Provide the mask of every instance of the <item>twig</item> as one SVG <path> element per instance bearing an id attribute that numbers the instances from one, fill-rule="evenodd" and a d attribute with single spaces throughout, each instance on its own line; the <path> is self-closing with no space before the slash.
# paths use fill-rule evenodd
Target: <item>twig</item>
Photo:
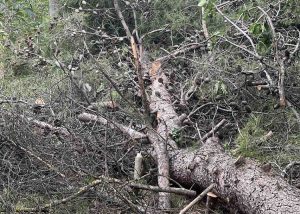
<path id="1" fill-rule="evenodd" d="M 213 59 L 211 55 L 212 55 L 212 45 L 211 41 L 209 37 L 209 34 L 206 21 L 205 18 L 205 8 L 203 7 L 201 8 L 202 12 L 202 16 L 201 18 L 202 26 L 205 38 L 207 40 L 208 56 L 209 54 L 208 58 L 209 62 L 212 62 Z"/>
<path id="2" fill-rule="evenodd" d="M 145 190 L 149 190 L 155 192 L 161 192 L 174 193 L 180 195 L 192 196 L 196 196 L 196 191 L 186 189 L 182 188 L 174 188 L 170 187 L 166 188 L 161 188 L 157 186 L 146 185 L 135 183 L 130 183 L 129 186 L 133 188 L 136 188 Z"/>
<path id="3" fill-rule="evenodd" d="M 215 184 L 212 184 L 208 187 L 197 197 L 183 209 L 179 212 L 179 214 L 183 214 L 187 212 L 190 208 L 201 200 L 210 190 L 214 188 Z"/>
<path id="4" fill-rule="evenodd" d="M 288 63 L 290 63 L 294 58 L 296 54 L 299 50 L 300 46 L 300 31 L 298 30 L 297 30 L 299 35 L 297 44 L 294 50 L 293 51 L 292 53 L 291 51 L 290 58 L 288 59 Z"/>
<path id="5" fill-rule="evenodd" d="M 167 61 L 172 58 L 178 55 L 189 51 L 192 50 L 199 48 L 203 46 L 203 44 L 199 43 L 192 43 L 180 49 L 173 52 L 168 55 L 161 57 L 155 60 L 158 61 L 162 62 Z"/>
<path id="6" fill-rule="evenodd" d="M 19 100 L 14 100 L 10 99 L 12 100 L 0 100 L 0 105 L 5 104 L 17 103 L 21 103 L 27 105 L 29 105 L 29 103 L 25 101 Z"/>
<path id="7" fill-rule="evenodd" d="M 133 36 L 132 35 L 126 22 L 125 21 L 124 17 L 119 6 L 118 0 L 114 0 L 114 6 L 118 16 L 119 17 L 125 31 L 128 39 L 131 40 L 129 39 Z"/>
<path id="8" fill-rule="evenodd" d="M 210 102 L 208 103 L 206 103 L 197 108 L 190 113 L 187 117 L 188 118 L 189 118 L 196 113 L 196 112 L 205 107 L 208 105 L 214 105 L 214 103 Z"/>
<path id="9" fill-rule="evenodd" d="M 296 118 L 300 128 L 300 116 L 296 109 L 295 109 L 291 103 L 287 100 L 286 103 L 287 101 L 287 106 L 290 107 Z"/>
<path id="10" fill-rule="evenodd" d="M 16 208 L 15 212 L 46 212 L 51 208 L 61 204 L 64 204 L 74 199 L 87 192 L 92 188 L 102 183 L 103 181 L 102 179 L 98 179 L 85 186 L 80 188 L 77 192 L 73 194 L 68 197 L 59 200 L 55 200 L 49 203 L 44 205 L 37 208 L 26 208 L 24 207 Z"/>
<path id="11" fill-rule="evenodd" d="M 100 69 L 99 70 L 101 73 L 107 80 L 112 86 L 120 96 L 137 114 L 140 118 L 143 118 L 143 116 L 140 112 L 135 106 L 132 102 L 127 99 L 120 90 L 118 86 L 114 81 L 108 74 L 109 73 L 105 72 L 103 67 L 101 63 L 98 62 L 90 52 L 88 47 L 86 43 L 84 42 L 85 47 L 87 51 L 91 58 Z"/>
<path id="12" fill-rule="evenodd" d="M 47 166 L 50 170 L 55 172 L 58 175 L 63 178 L 65 178 L 67 177 L 52 165 L 50 164 L 46 161 L 42 159 L 42 158 L 35 154 L 31 151 L 27 149 L 22 146 L 11 140 L 6 137 L 2 136 L 6 141 L 12 144 L 16 147 L 20 149 L 29 155 L 35 158 L 42 163 Z"/>
<path id="13" fill-rule="evenodd" d="M 210 137 L 219 129 L 225 124 L 226 120 L 227 119 L 224 119 L 222 120 L 215 126 L 206 134 L 201 138 L 202 143 L 203 142 Z"/>
<path id="14" fill-rule="evenodd" d="M 143 52 L 142 44 L 137 44 L 133 36 L 134 33 L 131 33 L 120 8 L 118 2 L 118 0 L 114 0 L 114 6 L 118 16 L 120 19 L 127 36 L 127 37 L 130 41 L 135 63 L 136 71 L 138 79 L 138 81 L 142 96 L 142 100 L 145 111 L 146 118 L 147 116 L 148 118 L 150 114 L 149 103 L 147 99 L 146 91 L 145 90 L 144 81 L 142 77 L 141 64 L 140 64 Z M 136 36 L 136 40 L 137 39 L 139 43 L 140 41 L 138 34 L 136 15 L 134 7 L 132 7 L 135 23 L 135 27 L 136 29 L 134 31 Z M 147 119 L 150 121 L 150 118 Z"/>
<path id="15" fill-rule="evenodd" d="M 140 39 L 142 40 L 142 39 L 151 34 L 162 31 L 168 32 L 171 30 L 166 30 L 167 26 L 167 24 L 164 28 L 156 29 L 152 31 L 146 33 L 142 35 Z"/>
<path id="16" fill-rule="evenodd" d="M 255 45 L 254 45 L 253 41 L 247 33 L 245 32 L 232 21 L 226 16 L 224 15 L 220 9 L 217 6 L 215 7 L 218 12 L 222 16 L 229 22 L 244 35 L 249 41 L 251 45 L 256 56 L 258 57 L 258 55 L 256 51 Z"/>
<path id="17" fill-rule="evenodd" d="M 222 38 L 226 40 L 226 41 L 234 46 L 239 48 L 243 50 L 253 56 L 259 60 L 262 60 L 262 57 L 257 54 L 256 53 L 249 50 L 239 45 L 238 45 L 233 42 L 222 36 L 219 36 Z"/>
<path id="18" fill-rule="evenodd" d="M 277 60 L 279 65 L 280 65 L 279 77 L 278 82 L 278 89 L 280 106 L 283 107 L 285 107 L 287 103 L 285 95 L 284 85 L 285 75 L 285 61 L 288 60 L 286 57 L 282 58 L 279 57 L 278 51 L 278 47 L 275 29 L 271 19 L 267 13 L 260 7 L 258 5 L 258 9 L 262 11 L 266 17 L 270 26 L 273 38 L 273 45 L 275 50 L 276 60 Z"/>

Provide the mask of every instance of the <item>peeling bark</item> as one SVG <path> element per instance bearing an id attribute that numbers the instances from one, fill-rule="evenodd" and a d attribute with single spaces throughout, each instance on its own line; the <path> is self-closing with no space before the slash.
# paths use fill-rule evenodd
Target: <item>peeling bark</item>
<path id="1" fill-rule="evenodd" d="M 189 185 L 196 183 L 202 187 L 206 187 L 215 182 L 215 190 L 220 197 L 227 200 L 228 206 L 237 209 L 242 212 L 246 213 L 267 214 L 290 213 L 299 213 L 300 207 L 300 190 L 294 188 L 281 178 L 267 173 L 262 170 L 260 166 L 253 161 L 246 159 L 244 163 L 237 166 L 234 159 L 224 151 L 217 138 L 211 138 L 198 150 L 193 151 L 185 150 L 177 151 L 171 154 L 170 168 L 172 178 L 182 184 Z"/>
<path id="2" fill-rule="evenodd" d="M 177 114 L 174 109 L 171 99 L 171 97 L 166 88 L 167 78 L 161 70 L 161 64 L 159 61 L 155 61 L 152 65 L 152 67 L 149 71 L 152 83 L 151 87 L 152 91 L 152 94 L 150 98 L 150 108 L 152 112 L 156 112 L 156 118 L 158 122 L 156 129 L 156 131 L 152 130 L 148 130 L 148 135 L 149 139 L 153 146 L 157 157 L 158 171 L 158 184 L 160 188 L 169 188 L 170 183 L 169 180 L 169 159 L 168 150 L 178 148 L 175 141 L 170 137 L 173 130 L 179 129 L 180 125 L 180 120 Z M 158 207 L 163 210 L 167 210 L 171 207 L 170 200 L 170 193 L 160 192 L 159 195 L 159 203 Z"/>
<path id="3" fill-rule="evenodd" d="M 169 81 L 167 77 L 164 73 L 162 69 L 162 63 L 167 61 L 173 57 L 177 55 L 196 48 L 202 46 L 198 44 L 192 44 L 192 45 L 185 47 L 166 56 L 158 59 L 151 63 L 151 68 L 147 68 L 147 63 L 143 63 L 145 64 L 140 67 L 146 68 L 152 82 L 151 86 L 152 93 L 150 99 L 150 108 L 151 112 L 156 113 L 156 117 L 158 124 L 156 130 L 148 129 L 148 136 L 149 140 L 152 144 L 156 154 L 158 167 L 158 183 L 159 187 L 164 189 L 169 187 L 170 182 L 169 179 L 170 175 L 169 174 L 169 152 L 178 149 L 176 142 L 172 138 L 172 132 L 180 129 L 182 121 L 186 118 L 186 115 L 178 116 L 174 108 L 171 96 L 168 91 L 166 87 Z M 162 210 L 167 210 L 171 207 L 170 200 L 170 193 L 161 192 L 159 195 L 159 202 L 158 207 Z M 143 58 L 148 58 L 144 54 Z"/>
<path id="4" fill-rule="evenodd" d="M 175 113 L 174 107 L 171 100 L 171 97 L 167 90 L 164 84 L 168 81 L 166 76 L 163 74 L 161 74 L 157 76 L 157 77 L 153 82 L 151 88 L 152 88 L 152 92 L 150 104 L 150 108 L 152 112 L 156 112 L 158 121 L 157 132 L 161 137 L 165 139 L 172 148 L 177 149 L 177 145 L 176 144 L 170 137 L 172 131 L 177 130 L 180 128 L 180 119 L 176 112 Z"/>

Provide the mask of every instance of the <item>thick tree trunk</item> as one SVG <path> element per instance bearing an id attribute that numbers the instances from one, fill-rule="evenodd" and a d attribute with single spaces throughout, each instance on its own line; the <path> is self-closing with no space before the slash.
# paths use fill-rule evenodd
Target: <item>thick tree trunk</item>
<path id="1" fill-rule="evenodd" d="M 181 184 L 190 185 L 196 183 L 202 187 L 207 187 L 212 183 L 216 183 L 215 191 L 220 197 L 227 200 L 229 207 L 238 208 L 241 212 L 257 214 L 300 213 L 300 190 L 293 187 L 281 178 L 272 175 L 268 172 L 264 172 L 258 164 L 250 160 L 237 161 L 227 154 L 219 143 L 218 138 L 210 138 L 200 149 L 192 151 L 190 150 L 180 150 L 172 153 L 170 163 L 171 177 Z"/>

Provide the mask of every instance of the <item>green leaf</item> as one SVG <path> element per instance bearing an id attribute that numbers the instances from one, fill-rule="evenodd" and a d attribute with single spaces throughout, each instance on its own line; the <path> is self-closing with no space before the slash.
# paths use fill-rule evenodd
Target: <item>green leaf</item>
<path id="1" fill-rule="evenodd" d="M 221 81 L 217 81 L 214 86 L 214 94 L 217 94 L 219 90 L 220 82 Z"/>
<path id="2" fill-rule="evenodd" d="M 225 95 L 227 94 L 227 89 L 226 85 L 222 82 L 220 85 L 222 93 Z"/>
<path id="3" fill-rule="evenodd" d="M 263 25 L 264 24 L 258 23 L 254 23 L 250 25 L 249 30 L 252 34 L 257 36 L 262 33 L 265 29 Z"/>
<path id="4" fill-rule="evenodd" d="M 200 0 L 198 4 L 198 6 L 202 7 L 206 5 L 207 4 L 207 0 Z"/>
<path id="5" fill-rule="evenodd" d="M 219 31 L 215 31 L 213 34 L 213 36 L 224 36 L 222 35 L 224 34 Z"/>

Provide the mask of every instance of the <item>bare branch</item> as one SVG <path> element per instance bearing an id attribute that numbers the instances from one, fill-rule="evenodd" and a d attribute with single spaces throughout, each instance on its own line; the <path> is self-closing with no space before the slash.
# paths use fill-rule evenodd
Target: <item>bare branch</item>
<path id="1" fill-rule="evenodd" d="M 132 35 L 126 22 L 122 13 L 119 5 L 118 0 L 114 0 L 114 6 L 118 16 L 119 17 L 125 31 L 128 39 L 131 40 L 129 39 L 133 36 Z"/>
<path id="2" fill-rule="evenodd" d="M 202 142 L 206 141 L 209 137 L 213 136 L 214 133 L 219 129 L 226 123 L 226 119 L 221 120 L 216 126 L 215 126 L 206 134 L 201 138 L 201 140 Z"/>
<path id="3" fill-rule="evenodd" d="M 100 116 L 95 115 L 87 113 L 83 113 L 79 115 L 78 114 L 78 119 L 83 122 L 95 122 L 99 123 L 103 125 L 108 125 L 112 128 L 116 128 L 120 130 L 122 133 L 126 134 L 135 140 L 139 140 L 143 142 L 146 141 L 147 141 L 147 136 L 144 134 L 132 129 L 131 128 L 118 123 L 113 121 L 109 121 L 106 119 Z"/>
<path id="4" fill-rule="evenodd" d="M 62 173 L 55 167 L 43 159 L 42 158 L 31 151 L 20 145 L 11 140 L 6 137 L 3 136 L 4 139 L 16 147 L 20 149 L 29 155 L 33 157 L 42 163 L 49 168 L 49 170 L 53 171 L 58 175 L 63 178 L 66 178 L 66 176 Z"/>
<path id="5" fill-rule="evenodd" d="M 257 57 L 258 59 L 259 57 L 259 55 L 257 53 L 256 48 L 253 41 L 247 33 L 245 32 L 232 21 L 226 16 L 224 15 L 220 9 L 217 6 L 215 7 L 218 12 L 222 16 L 229 22 L 238 30 L 248 39 L 253 49 L 254 53 Z"/>
<path id="6" fill-rule="evenodd" d="M 191 207 L 197 203 L 210 191 L 214 188 L 215 184 L 212 184 L 208 187 L 198 196 L 183 209 L 179 212 L 179 214 L 183 214 L 187 212 Z"/>
<path id="7" fill-rule="evenodd" d="M 133 188 L 136 188 L 145 190 L 149 190 L 155 192 L 163 192 L 172 193 L 180 195 L 192 196 L 196 196 L 196 191 L 186 189 L 182 188 L 171 188 L 173 187 L 165 188 L 161 188 L 156 186 L 146 185 L 135 183 L 130 183 L 129 186 Z"/>

